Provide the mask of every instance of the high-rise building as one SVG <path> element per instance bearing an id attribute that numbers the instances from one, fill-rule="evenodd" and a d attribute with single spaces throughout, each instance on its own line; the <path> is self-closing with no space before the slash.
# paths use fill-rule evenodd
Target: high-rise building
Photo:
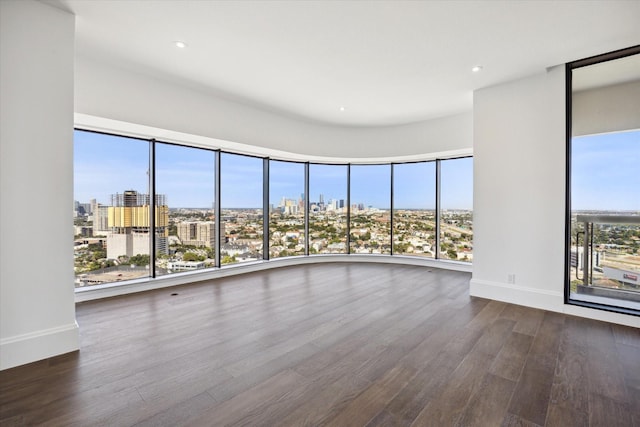
<path id="1" fill-rule="evenodd" d="M 107 206 L 107 226 L 109 231 L 107 235 L 107 258 L 114 259 L 123 256 L 129 257 L 140 254 L 149 254 L 150 212 L 150 196 L 133 190 L 128 190 L 121 194 L 117 193 L 111 196 L 111 206 Z M 168 254 L 168 242 L 167 244 L 169 221 L 168 208 L 165 195 L 156 195 L 155 214 L 155 245 L 156 253 Z"/>
<path id="2" fill-rule="evenodd" d="M 95 198 L 92 202 L 92 213 L 93 227 L 93 236 L 105 235 L 109 232 L 108 219 L 108 207 L 98 203 L 95 203 Z"/>
<path id="3" fill-rule="evenodd" d="M 82 217 L 90 215 L 93 212 L 92 207 L 92 203 L 81 203 L 78 201 L 74 201 L 74 217 L 82 216 Z"/>
<path id="4" fill-rule="evenodd" d="M 132 207 L 149 205 L 150 195 L 148 194 L 139 193 L 134 190 L 128 190 L 121 193 L 111 194 L 111 206 L 118 207 Z M 166 196 L 162 194 L 156 194 L 155 198 L 156 200 L 156 206 L 166 206 Z"/>
<path id="5" fill-rule="evenodd" d="M 177 235 L 183 245 L 202 246 L 211 248 L 215 247 L 215 222 L 211 221 L 204 222 L 184 222 L 177 224 Z M 221 223 L 220 241 L 222 246 L 225 242 L 225 232 L 224 223 Z"/>
<path id="6" fill-rule="evenodd" d="M 79 203 L 77 210 L 78 210 L 79 214 L 86 215 L 90 215 L 92 212 L 91 204 L 89 203 Z"/>

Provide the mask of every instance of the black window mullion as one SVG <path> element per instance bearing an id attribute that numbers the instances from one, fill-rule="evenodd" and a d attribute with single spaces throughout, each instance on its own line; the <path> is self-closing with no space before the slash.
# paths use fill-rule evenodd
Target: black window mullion
<path id="1" fill-rule="evenodd" d="M 148 182 L 149 190 L 148 194 L 149 200 L 149 269 L 151 279 L 156 277 L 156 205 L 155 166 L 156 161 L 155 150 L 156 140 L 152 138 L 149 142 L 149 167 Z"/>
<path id="2" fill-rule="evenodd" d="M 441 206 L 441 160 L 437 159 L 436 162 L 436 167 L 435 171 L 436 175 L 435 180 L 436 190 L 435 211 L 435 234 L 436 238 L 435 241 L 436 245 L 435 250 L 435 259 L 440 259 L 440 238 Z"/>
<path id="3" fill-rule="evenodd" d="M 570 262 L 571 252 L 571 174 L 572 162 L 571 163 L 572 150 L 572 67 L 568 63 L 565 68 L 565 106 L 566 110 L 565 123 L 566 138 L 565 157 L 565 180 L 565 257 L 564 262 L 565 272 L 564 303 L 568 305 L 570 298 L 570 281 L 571 266 Z M 579 256 L 577 248 L 576 249 L 576 256 Z"/>
<path id="4" fill-rule="evenodd" d="M 270 220 L 270 214 L 269 207 L 270 209 L 269 179 L 269 159 L 264 157 L 263 162 L 263 260 L 269 260 L 270 244 L 269 224 Z"/>
<path id="5" fill-rule="evenodd" d="M 390 168 L 390 225 L 390 255 L 394 256 L 394 196 L 394 165 L 395 164 L 391 163 Z"/>
<path id="6" fill-rule="evenodd" d="M 214 187 L 214 195 L 215 199 L 214 204 L 215 237 L 214 248 L 215 252 L 214 257 L 214 262 L 216 267 L 221 267 L 221 252 L 222 242 L 224 238 L 221 234 L 221 170 L 220 166 L 221 160 L 220 150 L 215 151 L 214 164 L 214 172 L 215 178 Z"/>
<path id="7" fill-rule="evenodd" d="M 305 172 L 304 195 L 304 215 L 305 249 L 305 255 L 308 256 L 310 252 L 309 223 L 309 213 L 310 211 L 309 206 L 310 202 L 309 191 L 310 186 L 309 183 L 309 174 L 310 166 L 309 162 L 305 162 Z"/>
<path id="8" fill-rule="evenodd" d="M 351 164 L 347 164 L 347 205 L 346 228 L 347 232 L 346 247 L 346 253 L 349 254 L 351 253 L 351 249 L 350 245 L 351 241 L 351 232 L 350 234 L 351 226 L 350 228 L 351 222 L 351 198 L 350 194 L 351 190 Z"/>

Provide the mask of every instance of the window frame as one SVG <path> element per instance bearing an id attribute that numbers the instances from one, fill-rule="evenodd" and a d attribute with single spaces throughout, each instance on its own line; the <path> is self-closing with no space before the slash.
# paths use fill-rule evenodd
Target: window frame
<path id="1" fill-rule="evenodd" d="M 572 144 L 573 134 L 573 71 L 581 68 L 627 57 L 640 54 L 640 45 L 635 46 L 589 57 L 565 64 L 565 175 L 565 224 L 564 247 L 564 285 L 563 294 L 564 304 L 636 316 L 640 316 L 640 310 L 635 310 L 625 307 L 601 303 L 572 299 L 570 290 L 571 280 L 571 239 L 572 195 L 572 155 L 573 149 Z"/>
<path id="2" fill-rule="evenodd" d="M 385 254 L 372 254 L 367 256 L 376 256 L 385 255 L 391 257 L 399 256 L 425 260 L 471 265 L 471 262 L 466 262 L 439 258 L 440 236 L 440 188 L 439 169 L 441 161 L 474 157 L 471 155 L 415 160 L 404 162 L 385 162 L 357 163 L 321 162 L 283 159 L 237 152 L 230 150 L 180 142 L 133 136 L 122 133 L 88 129 L 81 126 L 75 126 L 73 131 L 101 134 L 120 138 L 133 139 L 146 142 L 149 146 L 149 198 L 155 201 L 156 193 L 156 144 L 161 144 L 205 150 L 214 154 L 214 189 L 215 253 L 215 262 L 213 267 L 166 275 L 156 275 L 155 233 L 150 233 L 150 266 L 148 275 L 140 278 L 118 282 L 111 282 L 74 288 L 78 291 L 122 286 L 138 282 L 142 279 L 150 281 L 176 276 L 182 277 L 201 274 L 241 265 L 254 264 L 258 262 L 269 261 L 270 236 L 268 211 L 270 199 L 269 188 L 269 165 L 271 160 L 281 162 L 304 164 L 304 219 L 305 235 L 304 239 L 305 251 L 304 255 L 273 258 L 280 259 L 302 257 L 311 258 L 315 255 L 310 255 L 310 183 L 312 178 L 311 171 L 313 165 L 339 166 L 346 168 L 345 186 L 346 190 L 346 252 L 326 255 L 352 256 L 350 236 L 351 230 L 351 166 L 389 165 L 390 220 L 389 224 L 390 252 Z M 262 255 L 258 260 L 241 263 L 221 265 L 221 241 L 220 237 L 222 213 L 221 197 L 222 193 L 222 154 L 248 157 L 262 160 L 263 191 L 262 196 L 263 247 Z M 431 163 L 435 163 L 435 193 L 436 251 L 433 258 L 422 257 L 405 254 L 395 254 L 393 248 L 394 229 L 393 216 L 395 210 L 394 201 L 394 167 L 398 165 L 418 163 Z M 155 202 L 149 210 L 151 228 L 155 225 Z M 322 256 L 325 254 L 318 254 L 314 256 Z"/>

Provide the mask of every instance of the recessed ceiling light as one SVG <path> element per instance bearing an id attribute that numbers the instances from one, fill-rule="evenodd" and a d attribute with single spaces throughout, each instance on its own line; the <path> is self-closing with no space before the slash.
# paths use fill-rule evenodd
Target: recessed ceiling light
<path id="1" fill-rule="evenodd" d="M 181 41 L 175 41 L 173 42 L 175 46 L 182 49 L 187 47 L 187 44 L 185 42 Z"/>
<path id="2" fill-rule="evenodd" d="M 472 68 L 472 72 L 476 73 L 481 71 L 483 68 L 483 66 L 481 65 L 477 65 L 473 67 Z"/>
<path id="3" fill-rule="evenodd" d="M 343 106 L 342 106 L 338 109 L 341 111 L 345 111 L 345 107 Z"/>

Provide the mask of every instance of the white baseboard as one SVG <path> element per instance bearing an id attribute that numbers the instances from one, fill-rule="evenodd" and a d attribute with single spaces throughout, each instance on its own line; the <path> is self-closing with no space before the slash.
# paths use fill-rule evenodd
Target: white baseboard
<path id="1" fill-rule="evenodd" d="M 74 351 L 79 349 L 79 329 L 77 323 L 75 323 L 6 338 L 0 340 L 0 370 L 3 370 L 66 353 Z"/>
<path id="2" fill-rule="evenodd" d="M 563 294 L 560 292 L 543 290 L 515 285 L 476 279 L 471 279 L 470 284 L 470 295 L 500 301 L 551 311 L 562 312 L 563 298 Z"/>
<path id="3" fill-rule="evenodd" d="M 640 317 L 590 308 L 574 305 L 564 305 L 564 310 L 562 311 L 566 314 L 593 319 L 637 328 L 640 328 Z"/>
<path id="4" fill-rule="evenodd" d="M 228 266 L 199 271 L 172 274 L 151 279 L 147 278 L 137 279 L 129 281 L 76 288 L 75 295 L 75 303 L 164 288 L 200 281 L 216 279 L 234 275 L 276 268 L 306 264 L 341 262 L 383 263 L 420 266 L 465 272 L 472 272 L 472 264 L 463 262 L 396 255 L 361 255 L 357 254 L 345 255 L 334 254 L 336 255 L 324 255 L 302 256 L 278 258 L 267 261 L 260 261 L 235 264 Z"/>
<path id="5" fill-rule="evenodd" d="M 640 317 L 574 305 L 564 304 L 564 292 L 543 290 L 515 285 L 476 279 L 471 279 L 470 284 L 470 295 L 544 310 L 551 311 L 623 325 L 640 328 Z"/>

